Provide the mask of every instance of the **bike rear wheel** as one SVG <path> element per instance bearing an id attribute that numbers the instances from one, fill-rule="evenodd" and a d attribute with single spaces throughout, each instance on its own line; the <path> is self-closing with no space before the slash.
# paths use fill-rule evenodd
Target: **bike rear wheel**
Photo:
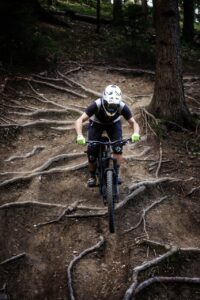
<path id="1" fill-rule="evenodd" d="M 106 179 L 107 183 L 106 194 L 108 209 L 109 227 L 110 232 L 113 233 L 115 232 L 115 221 L 114 208 L 113 191 L 113 172 L 110 170 L 108 170 L 106 174 Z"/>

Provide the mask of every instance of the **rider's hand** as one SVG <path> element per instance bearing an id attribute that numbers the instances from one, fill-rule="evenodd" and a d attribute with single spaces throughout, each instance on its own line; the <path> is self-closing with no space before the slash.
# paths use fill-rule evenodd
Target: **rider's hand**
<path id="1" fill-rule="evenodd" d="M 78 135 L 76 140 L 77 144 L 81 145 L 85 145 L 86 144 L 86 140 L 83 135 Z"/>
<path id="2" fill-rule="evenodd" d="M 131 140 L 133 143 L 139 141 L 140 139 L 140 135 L 138 133 L 134 133 L 133 135 L 132 133 Z"/>

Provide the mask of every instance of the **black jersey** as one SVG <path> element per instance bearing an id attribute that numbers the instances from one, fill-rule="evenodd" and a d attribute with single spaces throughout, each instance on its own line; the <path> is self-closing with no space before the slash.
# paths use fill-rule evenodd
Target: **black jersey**
<path id="1" fill-rule="evenodd" d="M 108 116 L 105 111 L 103 107 L 102 100 L 103 99 L 99 98 L 91 104 L 86 108 L 85 113 L 89 116 L 91 120 L 97 123 L 104 124 L 113 123 L 119 121 L 121 115 L 127 120 L 129 120 L 132 116 L 132 114 L 130 110 L 126 104 L 122 101 L 120 103 L 118 108 L 116 112 L 113 116 Z"/>

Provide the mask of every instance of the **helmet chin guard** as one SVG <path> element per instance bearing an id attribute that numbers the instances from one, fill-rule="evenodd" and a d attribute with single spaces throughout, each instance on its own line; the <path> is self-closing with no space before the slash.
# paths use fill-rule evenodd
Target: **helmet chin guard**
<path id="1" fill-rule="evenodd" d="M 109 117 L 114 116 L 117 111 L 118 108 L 120 104 L 120 101 L 122 101 L 122 94 L 120 88 L 116 85 L 108 85 L 105 89 L 102 96 L 103 100 L 103 107 L 105 112 Z"/>

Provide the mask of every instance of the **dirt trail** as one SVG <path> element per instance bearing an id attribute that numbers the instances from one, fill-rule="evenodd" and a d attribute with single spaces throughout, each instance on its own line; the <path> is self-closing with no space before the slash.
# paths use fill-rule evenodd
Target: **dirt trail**
<path id="1" fill-rule="evenodd" d="M 106 68 L 88 66 L 69 74 L 69 78 L 99 93 L 109 84 L 116 83 L 121 87 L 126 101 L 132 110 L 142 129 L 143 140 L 136 145 L 129 145 L 123 149 L 125 158 L 121 171 L 124 182 L 120 189 L 122 202 L 128 195 L 130 186 L 137 182 L 157 180 L 164 177 L 181 179 L 177 182 L 165 181 L 159 184 L 152 184 L 132 199 L 116 213 L 117 233 L 112 235 L 108 230 L 107 218 L 99 216 L 70 217 L 77 214 L 90 214 L 106 211 L 97 189 L 86 188 L 87 168 L 83 165 L 86 161 L 85 149 L 75 144 L 76 135 L 72 125 L 63 122 L 77 119 L 80 112 L 95 98 L 76 85 L 68 86 L 63 82 L 58 84 L 86 96 L 86 98 L 80 98 L 71 94 L 31 82 L 32 90 L 26 81 L 9 81 L 2 99 L 4 117 L 1 121 L 4 126 L 0 127 L 2 139 L 0 152 L 1 156 L 0 211 L 1 225 L 0 230 L 1 262 L 18 254 L 25 254 L 20 258 L 0 265 L 0 287 L 6 283 L 6 288 L 12 300 L 35 300 L 70 299 L 67 278 L 67 269 L 74 256 L 95 245 L 103 237 L 105 242 L 100 248 L 80 259 L 73 269 L 72 279 L 75 298 L 79 300 L 84 299 L 122 299 L 131 283 L 133 268 L 167 251 L 161 246 L 146 245 L 138 242 L 147 239 L 159 242 L 164 245 L 175 245 L 180 248 L 200 247 L 199 231 L 200 209 L 198 201 L 200 189 L 191 190 L 199 185 L 199 163 L 197 150 L 192 150 L 197 143 L 197 137 L 192 133 L 172 131 L 162 142 L 162 160 L 157 179 L 155 174 L 159 164 L 160 154 L 160 146 L 159 141 L 148 127 L 148 120 L 142 117 L 140 109 L 149 103 L 153 90 L 153 80 L 151 76 L 134 76 L 108 72 Z M 143 272 L 139 279 L 140 281 L 157 275 L 168 276 L 200 277 L 200 256 L 198 251 L 194 253 L 179 254 Z M 200 285 L 185 285 L 171 284 L 168 290 L 165 285 L 152 286 L 137 295 L 137 299 L 200 299 Z M 60 216 L 65 209 L 74 204 L 74 211 L 66 213 L 59 222 L 41 226 L 36 225 L 53 220 Z M 134 231 L 125 232 L 138 223 L 145 209 L 148 209 L 144 218 Z M 59 70 L 64 74 L 75 66 L 66 64 Z M 128 125 L 123 121 L 124 135 L 131 135 Z M 55 74 L 48 74 L 48 77 L 55 78 Z M 129 155 L 133 155 L 131 160 L 125 159 Z M 64 106 L 75 110 L 64 110 Z M 70 170 L 75 166 L 79 166 L 77 170 Z M 164 196 L 168 197 L 156 204 Z M 194 88 L 195 93 L 198 86 L 198 82 Z M 83 205 L 90 208 L 83 210 Z M 147 208 L 154 203 L 151 210 Z M 51 81 L 55 86 L 59 83 Z M 46 122 L 54 120 L 51 124 Z M 44 97 L 52 102 L 47 102 Z"/>

